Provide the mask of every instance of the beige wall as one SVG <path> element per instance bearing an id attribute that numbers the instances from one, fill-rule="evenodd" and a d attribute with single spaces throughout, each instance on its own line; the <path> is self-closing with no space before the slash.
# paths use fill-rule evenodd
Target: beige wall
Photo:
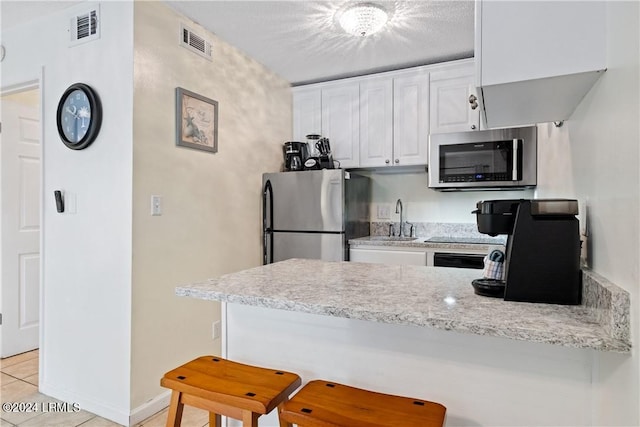
<path id="1" fill-rule="evenodd" d="M 220 352 L 220 342 L 212 340 L 212 321 L 220 317 L 218 303 L 174 297 L 175 285 L 204 279 L 261 264 L 261 176 L 263 172 L 280 170 L 282 142 L 291 139 L 291 94 L 288 83 L 219 38 L 210 35 L 213 45 L 213 61 L 208 61 L 179 46 L 179 25 L 185 23 L 200 34 L 205 32 L 159 2 L 135 2 L 135 35 L 133 161 L 133 192 L 132 377 L 131 404 L 133 410 L 164 391 L 158 384 L 164 372 L 199 355 Z M 175 87 L 181 87 L 219 102 L 218 150 L 216 154 L 175 146 Z M 163 196 L 163 216 L 150 216 L 150 195 Z"/>

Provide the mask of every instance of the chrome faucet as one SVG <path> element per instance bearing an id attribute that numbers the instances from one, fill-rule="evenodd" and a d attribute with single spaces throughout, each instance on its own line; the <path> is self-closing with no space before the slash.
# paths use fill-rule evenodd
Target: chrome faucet
<path id="1" fill-rule="evenodd" d="M 395 214 L 399 213 L 400 215 L 399 233 L 399 237 L 403 237 L 404 233 L 403 232 L 403 207 L 401 199 L 398 199 L 396 203 L 396 209 Z"/>

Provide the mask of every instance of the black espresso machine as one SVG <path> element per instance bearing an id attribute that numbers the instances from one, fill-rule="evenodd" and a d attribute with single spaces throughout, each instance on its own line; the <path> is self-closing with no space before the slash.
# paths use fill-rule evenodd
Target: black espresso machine
<path id="1" fill-rule="evenodd" d="M 491 236 L 507 234 L 506 254 L 504 278 L 504 299 L 510 301 L 579 305 L 582 300 L 582 279 L 580 265 L 580 242 L 577 200 L 565 199 L 549 199 L 529 200 L 498 200 L 478 201 L 475 212 L 477 219 L 478 231 Z M 478 281 L 474 281 L 475 292 L 481 294 L 476 286 Z M 495 281 L 492 286 L 496 288 L 502 284 Z"/>

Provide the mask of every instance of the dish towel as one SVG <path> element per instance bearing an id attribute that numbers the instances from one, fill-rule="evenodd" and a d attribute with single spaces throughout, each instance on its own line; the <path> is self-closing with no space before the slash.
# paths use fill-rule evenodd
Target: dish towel
<path id="1" fill-rule="evenodd" d="M 484 257 L 484 267 L 483 274 L 484 278 L 498 280 L 503 280 L 504 272 L 504 253 L 499 250 L 494 250 L 490 253 Z"/>

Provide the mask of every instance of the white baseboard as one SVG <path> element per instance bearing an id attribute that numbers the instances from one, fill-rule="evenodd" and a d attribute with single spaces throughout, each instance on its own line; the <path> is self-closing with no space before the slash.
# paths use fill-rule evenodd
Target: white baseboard
<path id="1" fill-rule="evenodd" d="M 77 403 L 81 409 L 92 413 L 122 425 L 128 426 L 130 421 L 130 415 L 128 409 L 119 409 L 91 399 L 87 399 L 86 397 L 77 395 L 67 390 L 62 389 L 47 383 L 40 383 L 39 387 L 39 391 L 44 394 L 64 402 L 73 403 Z"/>
<path id="2" fill-rule="evenodd" d="M 156 413 L 161 411 L 169 405 L 170 401 L 171 391 L 169 390 L 161 394 L 132 410 L 130 414 L 128 410 L 119 410 L 103 403 L 94 401 L 74 394 L 42 382 L 39 386 L 39 391 L 44 394 L 64 402 L 77 403 L 81 409 L 87 411 L 124 426 L 132 426 L 146 419 Z"/>
<path id="3" fill-rule="evenodd" d="M 171 394 L 171 390 L 168 390 L 132 410 L 129 420 L 129 426 L 133 426 L 169 406 Z"/>

